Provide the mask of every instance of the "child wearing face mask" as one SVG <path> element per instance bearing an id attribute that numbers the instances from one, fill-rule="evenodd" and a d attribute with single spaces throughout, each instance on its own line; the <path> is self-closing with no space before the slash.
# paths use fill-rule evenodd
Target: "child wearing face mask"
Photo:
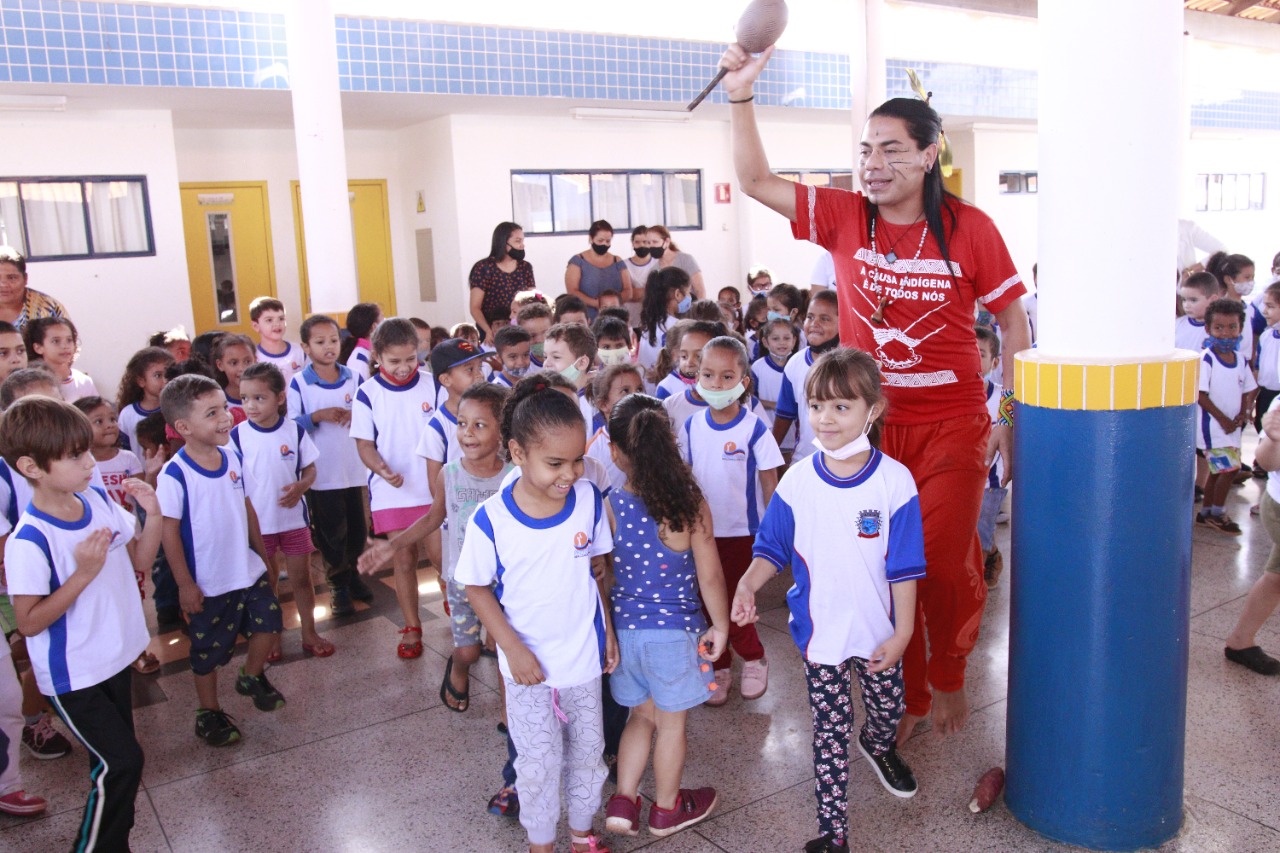
<path id="1" fill-rule="evenodd" d="M 578 323 L 563 323 L 551 327 L 546 334 L 544 369 L 557 372 L 576 387 L 578 405 L 584 421 L 584 440 L 594 432 L 595 409 L 590 399 L 589 388 L 597 353 L 597 343 L 593 334 L 585 325 Z"/>
<path id="2" fill-rule="evenodd" d="M 806 295 L 793 285 L 783 283 L 775 285 L 770 288 L 766 297 L 767 315 L 766 320 L 787 319 L 794 325 L 799 325 L 804 318 L 806 310 Z M 808 342 L 802 329 L 800 347 L 806 346 Z"/>
<path id="3" fill-rule="evenodd" d="M 697 393 L 703 405 L 677 425 L 678 444 L 711 508 L 715 540 L 727 587 L 734 588 L 752 563 L 752 540 L 778 481 L 778 469 L 784 464 L 781 452 L 766 424 L 749 409 L 750 366 L 745 346 L 738 339 L 723 335 L 711 339 L 702 350 L 698 374 Z M 768 660 L 753 623 L 730 626 L 728 647 L 713 664 L 716 688 L 706 704 L 719 707 L 728 701 L 732 677 L 733 651 L 743 658 L 741 696 L 750 701 L 765 694 L 768 684 Z"/>
<path id="4" fill-rule="evenodd" d="M 590 327 L 596 339 L 598 348 L 597 354 L 600 365 L 605 368 L 634 361 L 631 342 L 631 331 L 626 322 L 615 316 L 602 313 Z"/>
<path id="5" fill-rule="evenodd" d="M 669 267 L 653 273 L 648 279 L 641 308 L 637 360 L 646 372 L 647 388 L 653 389 L 666 373 L 657 371 L 657 362 L 667 343 L 667 336 L 670 330 L 679 320 L 679 316 L 692 306 L 691 286 L 688 274 L 679 268 Z"/>
<path id="6" fill-rule="evenodd" d="M 817 359 L 806 381 L 807 415 L 817 452 L 791 468 L 781 480 L 756 535 L 751 566 L 737 585 L 730 616 L 737 625 L 751 625 L 758 619 L 755 594 L 769 579 L 791 566 L 795 581 L 785 597 L 791 614 L 789 628 L 803 659 L 813 718 L 813 749 L 819 833 L 804 849 L 845 853 L 849 850 L 848 795 L 850 739 L 856 727 L 850 694 L 855 677 L 861 690 L 866 719 L 857 738 L 858 749 L 891 795 L 911 798 L 918 790 L 912 771 L 896 751 L 896 734 L 905 710 L 901 658 L 914 630 L 916 581 L 925 577 L 924 539 L 917 491 L 909 470 L 872 447 L 866 435 L 883 408 L 878 367 L 869 353 L 840 348 Z"/>
<path id="7" fill-rule="evenodd" d="M 730 334 L 722 323 L 682 321 L 670 334 L 671 342 L 674 349 L 675 367 L 664 383 L 659 386 L 656 396 L 662 401 L 677 435 L 677 443 L 683 442 L 681 427 L 690 415 L 706 410 L 708 403 L 701 395 L 697 384 L 704 348 L 712 339 Z"/>
<path id="8" fill-rule="evenodd" d="M 1196 524 L 1206 526 L 1228 535 L 1239 536 L 1242 530 L 1225 512 L 1225 501 L 1240 465 L 1240 450 L 1242 427 L 1247 422 L 1257 384 L 1245 358 L 1239 351 L 1245 311 L 1240 303 L 1225 297 L 1210 303 L 1205 315 L 1205 327 L 1208 337 L 1199 372 L 1199 415 L 1196 433 L 1197 448 L 1208 462 L 1209 474 L 1204 490 L 1204 507 L 1196 516 Z"/>

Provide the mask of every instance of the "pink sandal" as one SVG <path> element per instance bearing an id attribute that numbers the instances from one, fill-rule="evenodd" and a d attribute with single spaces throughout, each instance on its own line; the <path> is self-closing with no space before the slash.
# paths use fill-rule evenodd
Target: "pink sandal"
<path id="1" fill-rule="evenodd" d="M 571 832 L 571 847 L 574 853 L 611 853 L 611 849 L 603 845 L 600 841 L 600 837 L 593 833 L 590 833 L 584 836 Z M 586 845 L 585 849 L 579 845 Z"/>

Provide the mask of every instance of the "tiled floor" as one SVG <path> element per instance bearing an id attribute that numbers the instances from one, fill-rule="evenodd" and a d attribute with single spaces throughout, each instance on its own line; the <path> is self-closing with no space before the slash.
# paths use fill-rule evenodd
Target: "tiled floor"
<path id="1" fill-rule="evenodd" d="M 395 658 L 394 592 L 380 584 L 374 606 L 349 619 L 321 625 L 339 652 L 325 661 L 302 657 L 296 630 L 285 636 L 286 659 L 270 671 L 290 703 L 276 714 L 258 713 L 223 680 L 225 707 L 240 720 L 243 742 L 220 751 L 203 746 L 192 734 L 195 688 L 181 660 L 185 641 L 179 634 L 156 638 L 151 648 L 168 662 L 160 675 L 135 678 L 138 728 L 148 761 L 131 845 L 135 851 L 519 851 L 524 837 L 517 824 L 485 813 L 484 804 L 497 787 L 505 746 L 494 728 L 499 712 L 497 665 L 485 659 L 474 672 L 471 709 L 459 715 L 442 708 L 437 695 L 450 640 L 430 571 L 423 572 L 426 655 L 415 662 Z M 1238 540 L 1199 528 L 1195 532 L 1185 826 L 1162 851 L 1280 851 L 1280 735 L 1276 726 L 1280 679 L 1266 679 L 1224 662 L 1221 646 L 1269 549 L 1269 540 L 1246 508 L 1259 494 L 1256 481 L 1238 489 L 1231 510 L 1246 531 Z M 763 593 L 761 633 L 772 663 L 770 691 L 750 704 L 735 695 L 723 709 L 700 708 L 690 715 L 687 784 L 718 786 L 722 800 L 714 818 L 672 838 L 609 839 L 614 849 L 688 853 L 797 851 L 815 834 L 807 707 L 797 653 L 786 632 L 785 581 L 778 578 Z M 989 599 L 982 639 L 969 667 L 974 713 L 969 729 L 946 743 L 920 733 L 904 750 L 922 785 L 914 800 L 895 800 L 879 787 L 865 761 L 852 765 L 851 823 L 855 850 L 986 851 L 1067 851 L 1022 826 L 1001 803 L 981 817 L 969 814 L 966 801 L 979 774 L 1003 761 L 1008 629 L 1008 577 Z M 88 789 L 84 751 L 78 746 L 70 758 L 46 762 L 22 758 L 27 787 L 52 802 L 47 817 L 23 820 L 0 816 L 0 849 L 35 853 L 68 848 Z M 1279 616 L 1259 637 L 1264 646 L 1280 653 Z M 997 532 L 1006 555 L 1009 529 Z"/>

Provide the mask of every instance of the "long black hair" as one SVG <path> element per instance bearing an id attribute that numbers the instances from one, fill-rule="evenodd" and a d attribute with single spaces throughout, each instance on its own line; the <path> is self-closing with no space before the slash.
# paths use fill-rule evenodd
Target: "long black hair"
<path id="1" fill-rule="evenodd" d="M 652 272 L 647 281 L 641 309 L 640 326 L 642 335 L 648 339 L 651 345 L 656 345 L 658 331 L 662 329 L 668 316 L 667 307 L 671 292 L 675 290 L 690 290 L 690 277 L 685 271 L 674 266 Z"/>
<path id="2" fill-rule="evenodd" d="M 508 254 L 507 245 L 514 231 L 523 231 L 522 226 L 513 222 L 505 221 L 499 223 L 493 231 L 489 258 L 495 262 L 503 260 Z"/>
<path id="3" fill-rule="evenodd" d="M 697 525 L 700 516 L 703 496 L 689 466 L 682 459 L 670 426 L 670 421 L 660 401 L 642 393 L 632 393 L 614 405 L 609 422 L 610 439 L 631 464 L 627 487 L 642 500 L 656 521 L 665 524 L 674 532 L 692 529 Z"/>
<path id="4" fill-rule="evenodd" d="M 964 202 L 945 188 L 940 164 L 936 160 L 933 166 L 924 176 L 923 197 L 925 218 L 928 229 L 934 236 L 947 266 L 948 274 L 955 278 L 949 251 L 949 240 L 956 226 L 957 216 L 954 207 Z M 939 142 L 942 128 L 940 116 L 927 102 L 914 98 L 893 98 L 883 103 L 871 113 L 870 117 L 898 118 L 904 122 L 912 139 L 920 150 Z M 868 226 L 878 215 L 878 206 L 868 201 Z"/>

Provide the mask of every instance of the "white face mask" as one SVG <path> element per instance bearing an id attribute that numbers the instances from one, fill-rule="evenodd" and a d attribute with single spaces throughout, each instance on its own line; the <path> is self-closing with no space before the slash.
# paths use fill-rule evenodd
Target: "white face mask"
<path id="1" fill-rule="evenodd" d="M 1242 297 L 1247 297 L 1253 292 L 1255 283 L 1252 279 L 1248 281 L 1235 281 L 1234 284 L 1235 289 L 1238 295 Z"/>
<path id="2" fill-rule="evenodd" d="M 817 451 L 824 453 L 838 461 L 845 461 L 859 454 L 870 450 L 869 432 L 872 425 L 873 419 L 869 411 L 867 421 L 862 432 L 856 439 L 841 447 L 834 450 L 826 448 L 817 437 L 811 440 Z"/>

